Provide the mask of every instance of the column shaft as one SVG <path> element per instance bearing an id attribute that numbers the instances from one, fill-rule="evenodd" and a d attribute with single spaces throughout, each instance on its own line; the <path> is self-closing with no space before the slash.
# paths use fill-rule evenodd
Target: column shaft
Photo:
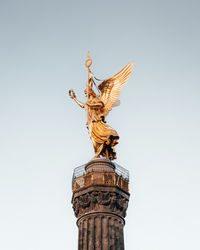
<path id="1" fill-rule="evenodd" d="M 123 227 L 124 225 L 123 220 L 116 216 L 93 214 L 94 215 L 89 215 L 82 219 L 78 221 L 79 235 L 79 250 L 124 250 L 124 240 L 122 239 L 123 235 Z"/>

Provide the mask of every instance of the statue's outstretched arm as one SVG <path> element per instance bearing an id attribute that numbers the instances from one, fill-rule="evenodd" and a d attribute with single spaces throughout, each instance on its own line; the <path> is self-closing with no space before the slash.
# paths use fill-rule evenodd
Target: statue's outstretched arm
<path id="1" fill-rule="evenodd" d="M 75 94 L 73 90 L 69 90 L 69 94 L 70 98 L 74 99 L 75 102 L 82 108 L 86 107 L 85 106 L 84 103 L 83 103 L 78 100 L 77 99 Z"/>

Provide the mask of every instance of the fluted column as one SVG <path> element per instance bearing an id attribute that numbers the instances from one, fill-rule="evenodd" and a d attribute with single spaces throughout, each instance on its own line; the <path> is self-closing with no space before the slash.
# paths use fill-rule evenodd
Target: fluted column
<path id="1" fill-rule="evenodd" d="M 124 249 L 123 238 L 123 231 L 124 221 L 120 218 L 116 216 L 112 215 L 100 214 L 90 214 L 92 215 L 85 216 L 78 220 L 77 224 L 79 229 L 78 250 L 109 250 L 122 250 Z"/>
<path id="2" fill-rule="evenodd" d="M 124 237 L 123 228 L 124 230 L 126 211 L 128 206 L 129 196 L 127 182 L 120 176 L 115 173 L 115 169 L 112 163 L 107 160 L 97 160 L 89 163 L 89 167 L 86 166 L 86 173 L 84 176 L 83 184 L 79 189 L 75 188 L 73 193 L 72 202 L 75 215 L 77 218 L 77 224 L 79 232 L 78 241 L 78 250 L 124 250 Z M 116 181 L 119 177 L 121 178 L 121 182 Z M 87 181 L 87 180 L 92 181 L 90 186 Z M 81 183 L 80 179 L 78 183 Z"/>

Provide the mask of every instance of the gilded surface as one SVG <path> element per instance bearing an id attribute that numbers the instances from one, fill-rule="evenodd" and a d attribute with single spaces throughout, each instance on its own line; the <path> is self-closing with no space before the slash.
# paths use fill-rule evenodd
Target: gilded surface
<path id="1" fill-rule="evenodd" d="M 122 88 L 129 78 L 132 73 L 133 69 L 133 63 L 129 63 L 118 73 L 112 77 L 108 79 L 103 81 L 97 86 L 94 79 L 98 80 L 91 71 L 90 68 L 92 61 L 88 52 L 88 57 L 85 64 L 88 70 L 88 76 L 87 87 L 85 93 L 87 99 L 86 103 L 83 103 L 78 100 L 73 90 L 68 91 L 70 96 L 80 107 L 85 109 L 87 114 L 87 120 L 86 125 L 89 131 L 90 137 L 91 138 L 95 153 L 95 158 L 99 158 L 101 156 L 105 157 L 111 160 L 116 159 L 116 153 L 113 147 L 118 143 L 119 137 L 118 133 L 111 127 L 106 123 L 105 118 L 112 109 L 112 107 L 119 105 L 118 97 Z M 93 88 L 94 84 L 96 86 L 98 93 L 97 95 Z"/>

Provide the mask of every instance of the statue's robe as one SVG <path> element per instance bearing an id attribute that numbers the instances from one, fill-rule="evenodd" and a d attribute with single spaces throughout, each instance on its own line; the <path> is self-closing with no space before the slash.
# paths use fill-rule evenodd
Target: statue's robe
<path id="1" fill-rule="evenodd" d="M 114 150 L 114 146 L 118 143 L 119 136 L 117 132 L 104 121 L 104 117 L 103 115 L 102 117 L 104 104 L 96 97 L 89 101 L 89 104 L 93 105 L 97 105 L 92 107 L 86 104 L 87 118 L 87 125 L 90 135 L 91 140 L 92 140 L 95 151 L 96 152 L 100 147 L 102 148 L 100 154 L 103 156 L 107 157 L 112 160 L 116 158 L 116 154 Z"/>

